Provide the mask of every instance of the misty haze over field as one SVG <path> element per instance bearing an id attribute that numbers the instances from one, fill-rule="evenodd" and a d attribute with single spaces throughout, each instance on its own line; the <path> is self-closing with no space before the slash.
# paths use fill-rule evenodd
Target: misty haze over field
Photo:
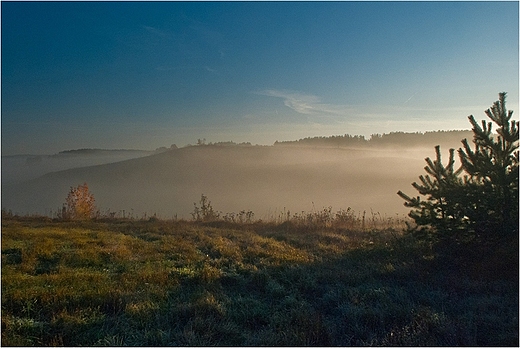
<path id="1" fill-rule="evenodd" d="M 307 143 L 318 142 L 319 146 L 302 145 L 306 141 L 292 142 L 270 146 L 233 145 L 229 146 L 209 145 L 191 146 L 158 153 L 133 151 L 98 151 L 96 155 L 77 152 L 61 153 L 53 157 L 35 158 L 29 155 L 23 163 L 22 157 L 2 157 L 2 208 L 21 214 L 32 213 L 47 214 L 58 211 L 62 207 L 70 187 L 87 182 L 101 212 L 112 212 L 140 217 L 156 214 L 163 218 L 179 217 L 190 218 L 194 202 L 199 202 L 201 194 L 205 194 L 217 211 L 228 213 L 252 210 L 256 218 L 273 219 L 289 209 L 291 214 L 319 210 L 331 206 L 334 210 L 352 208 L 357 214 L 365 211 L 393 217 L 397 214 L 406 214 L 409 209 L 403 206 L 403 200 L 395 194 L 399 190 L 416 194 L 411 185 L 423 171 L 425 157 L 434 157 L 434 145 L 441 142 L 443 155 L 447 158 L 449 146 L 458 148 L 462 138 L 471 139 L 471 132 L 450 132 L 446 138 L 437 137 L 413 144 L 405 142 L 374 146 L 324 146 L 333 143 L 333 137 L 306 139 Z M 32 178 L 37 172 L 45 175 Z"/>

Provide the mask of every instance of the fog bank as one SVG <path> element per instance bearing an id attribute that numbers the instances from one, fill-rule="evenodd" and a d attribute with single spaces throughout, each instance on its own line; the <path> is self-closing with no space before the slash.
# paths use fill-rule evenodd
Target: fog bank
<path id="1" fill-rule="evenodd" d="M 41 177 L 18 184 L 10 184 L 2 180 L 2 207 L 21 214 L 32 213 L 46 214 L 61 208 L 70 187 L 87 182 L 101 212 L 111 211 L 139 217 L 156 214 L 164 218 L 179 217 L 190 218 L 194 203 L 199 201 L 201 194 L 207 195 L 215 209 L 224 213 L 252 210 L 256 218 L 266 219 L 275 217 L 285 210 L 294 213 L 323 209 L 330 206 L 335 210 L 351 208 L 358 212 L 371 211 L 390 216 L 407 213 L 409 209 L 403 206 L 403 200 L 395 193 L 399 190 L 415 194 L 411 184 L 423 171 L 425 156 L 434 157 L 433 148 L 398 148 L 388 149 L 366 148 L 361 149 L 347 148 L 280 146 L 206 146 L 202 145 L 177 149 L 154 155 L 113 163 L 66 170 L 47 174 Z"/>

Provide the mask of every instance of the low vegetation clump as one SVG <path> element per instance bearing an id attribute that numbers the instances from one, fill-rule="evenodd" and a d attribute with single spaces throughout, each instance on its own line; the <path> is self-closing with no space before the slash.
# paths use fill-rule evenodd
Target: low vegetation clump
<path id="1" fill-rule="evenodd" d="M 518 279 L 495 270 L 500 259 L 469 262 L 447 263 L 425 242 L 391 228 L 366 230 L 313 224 L 302 232 L 303 220 L 292 219 L 281 222 L 181 221 L 111 219 L 65 221 L 33 217 L 25 218 L 4 214 L 2 222 L 2 345 L 41 346 L 57 345 L 76 346 L 207 346 L 212 345 L 237 346 L 435 345 L 518 345 Z"/>
<path id="2" fill-rule="evenodd" d="M 84 185 L 79 185 L 76 187 L 71 187 L 66 199 L 66 203 L 63 207 L 61 214 L 61 218 L 66 220 L 70 219 L 72 220 L 89 219 L 94 217 L 96 212 L 95 203 L 95 199 L 93 195 L 89 190 L 87 183 L 82 184 Z"/>

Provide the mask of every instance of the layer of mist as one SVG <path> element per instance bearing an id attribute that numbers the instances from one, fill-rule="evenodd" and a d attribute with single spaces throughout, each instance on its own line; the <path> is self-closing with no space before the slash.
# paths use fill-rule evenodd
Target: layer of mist
<path id="1" fill-rule="evenodd" d="M 119 214 L 124 210 L 127 216 L 141 217 L 155 214 L 163 218 L 179 217 L 190 218 L 194 202 L 198 202 L 202 193 L 207 196 L 215 210 L 225 213 L 252 210 L 256 218 L 271 219 L 286 211 L 297 213 L 323 209 L 330 206 L 334 211 L 351 207 L 356 212 L 376 212 L 389 217 L 407 213 L 409 209 L 403 206 L 403 200 L 395 193 L 399 190 L 415 194 L 411 185 L 423 171 L 425 157 L 434 157 L 434 147 L 392 148 L 346 148 L 287 146 L 216 146 L 202 145 L 169 150 L 158 154 L 111 163 L 52 172 L 28 181 L 6 180 L 4 170 L 16 172 L 12 164 L 2 165 L 2 208 L 21 214 L 48 214 L 60 210 L 70 188 L 86 182 L 95 197 L 97 206 L 102 213 L 109 210 Z M 448 150 L 443 148 L 446 157 Z"/>
<path id="2" fill-rule="evenodd" d="M 1 165 L 2 185 L 10 185 L 37 178 L 45 174 L 68 169 L 116 162 L 151 155 L 153 151 L 133 150 L 112 150 L 84 149 L 78 150 L 65 151 L 52 155 L 24 155 L 2 156 L 1 161 Z"/>

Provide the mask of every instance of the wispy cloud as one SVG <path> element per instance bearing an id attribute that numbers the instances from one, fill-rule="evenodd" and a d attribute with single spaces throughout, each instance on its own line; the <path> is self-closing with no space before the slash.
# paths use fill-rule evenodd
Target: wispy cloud
<path id="1" fill-rule="evenodd" d="M 196 36 L 207 45 L 216 49 L 220 58 L 224 57 L 225 53 L 225 49 L 222 45 L 224 41 L 223 35 L 218 31 L 201 22 L 194 20 L 193 19 L 190 28 L 197 34 Z"/>
<path id="2" fill-rule="evenodd" d="M 258 92 L 258 94 L 273 97 L 282 98 L 284 101 L 284 105 L 290 108 L 299 113 L 304 114 L 311 114 L 317 111 L 316 107 L 319 102 L 319 98 L 312 95 L 308 95 L 296 92 L 292 92 L 275 90 L 266 90 Z"/>
<path id="3" fill-rule="evenodd" d="M 314 95 L 293 91 L 269 89 L 255 92 L 257 94 L 284 99 L 284 105 L 301 114 L 309 115 L 336 116 L 345 116 L 351 112 L 352 108 L 347 105 L 339 105 L 324 103 L 322 103 L 319 97 Z"/>
<path id="4" fill-rule="evenodd" d="M 161 30 L 154 27 L 143 25 L 142 26 L 147 32 L 152 34 L 152 35 L 164 38 L 164 37 L 168 37 L 170 35 L 165 31 Z"/>
<path id="5" fill-rule="evenodd" d="M 322 103 L 318 96 L 295 91 L 285 90 L 268 89 L 254 92 L 256 94 L 283 99 L 284 105 L 301 114 L 309 115 L 336 116 L 347 116 L 380 119 L 398 119 L 403 115 L 408 115 L 412 118 L 415 113 L 420 120 L 432 116 L 439 113 L 455 113 L 462 114 L 476 110 L 487 109 L 484 105 L 480 106 L 476 105 L 470 105 L 451 107 L 437 107 L 425 104 L 419 104 L 411 107 L 409 103 L 417 94 L 417 92 L 412 95 L 402 104 L 383 104 L 373 103 L 372 105 L 356 104 L 338 104 Z"/>
<path id="6" fill-rule="evenodd" d="M 157 57 L 165 56 L 165 52 L 174 57 L 179 61 L 188 62 L 193 66 L 195 61 L 204 61 L 211 63 L 196 67 L 201 68 L 211 73 L 217 74 L 220 72 L 213 65 L 221 63 L 226 55 L 225 42 L 222 34 L 201 22 L 187 18 L 190 23 L 186 30 L 180 31 L 165 29 L 147 25 L 141 25 L 142 32 L 146 34 L 139 37 L 148 50 L 152 49 L 157 51 Z M 174 70 L 170 67 L 164 64 L 156 69 L 161 71 Z"/>
<path id="7" fill-rule="evenodd" d="M 209 72 L 212 73 L 218 73 L 218 70 L 212 68 L 206 65 L 205 67 L 204 65 L 204 69 Z"/>
<path id="8" fill-rule="evenodd" d="M 419 92 L 416 92 L 406 100 L 403 104 L 407 104 L 414 96 L 415 98 L 415 95 Z"/>

